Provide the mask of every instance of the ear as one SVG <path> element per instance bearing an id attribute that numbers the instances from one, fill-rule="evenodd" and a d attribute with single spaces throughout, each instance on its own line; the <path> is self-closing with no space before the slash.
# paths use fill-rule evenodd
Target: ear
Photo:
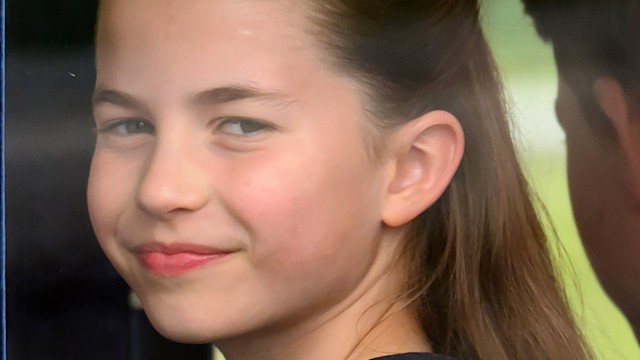
<path id="1" fill-rule="evenodd" d="M 382 216 L 383 221 L 387 226 L 396 227 L 406 224 L 426 210 L 430 206 L 441 196 L 451 181 L 460 163 L 464 149 L 464 136 L 463 131 L 458 121 L 452 114 L 442 111 L 433 111 L 405 124 L 393 134 L 390 142 L 392 157 L 392 174 L 387 191 Z"/>
<path id="2" fill-rule="evenodd" d="M 594 92 L 599 105 L 615 130 L 618 139 L 619 149 L 624 157 L 625 161 L 625 167 L 624 171 L 632 192 L 636 200 L 640 202 L 640 120 L 637 113 L 633 113 L 626 93 L 618 81 L 609 77 L 598 79 L 594 84 Z"/>

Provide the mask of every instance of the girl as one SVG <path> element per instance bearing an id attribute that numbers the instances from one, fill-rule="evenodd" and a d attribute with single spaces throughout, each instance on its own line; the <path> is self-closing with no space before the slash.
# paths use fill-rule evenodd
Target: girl
<path id="1" fill-rule="evenodd" d="M 93 226 L 106 254 L 139 297 L 152 323 L 164 335 L 179 342 L 213 342 L 231 359 L 370 359 L 389 355 L 388 359 L 435 359 L 433 351 L 464 359 L 584 359 L 587 353 L 564 302 L 551 265 L 545 237 L 535 213 L 513 149 L 491 57 L 481 31 L 476 1 L 238 0 L 104 0 L 101 5 L 97 37 L 97 81 L 93 100 L 98 137 L 87 191 Z"/>

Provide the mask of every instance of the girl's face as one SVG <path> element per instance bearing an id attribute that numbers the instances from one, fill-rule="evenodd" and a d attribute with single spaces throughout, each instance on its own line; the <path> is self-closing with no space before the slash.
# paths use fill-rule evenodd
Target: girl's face
<path id="1" fill-rule="evenodd" d="M 370 154 L 372 138 L 358 89 L 352 81 L 332 71 L 310 37 L 301 2 L 209 0 L 103 0 L 97 40 L 97 82 L 93 105 L 98 134 L 88 187 L 89 208 L 95 232 L 105 253 L 138 295 L 154 325 L 166 336 L 186 342 L 200 342 L 252 333 L 268 332 L 306 323 L 327 321 L 369 290 L 390 261 L 393 243 L 383 230 L 381 215 L 390 168 Z"/>

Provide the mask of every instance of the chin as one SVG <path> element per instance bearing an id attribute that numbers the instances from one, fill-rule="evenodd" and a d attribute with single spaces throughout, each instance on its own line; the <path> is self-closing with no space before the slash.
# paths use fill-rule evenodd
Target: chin
<path id="1" fill-rule="evenodd" d="M 199 308 L 193 304 L 177 307 L 161 306 L 167 304 L 157 303 L 152 303 L 143 306 L 149 320 L 158 333 L 170 340 L 181 343 L 190 344 L 199 344 L 212 343 L 217 340 L 232 338 L 241 334 L 246 330 L 238 325 L 245 323 L 241 319 L 231 316 L 229 318 L 230 312 L 221 312 L 208 308 Z"/>
<path id="2" fill-rule="evenodd" d="M 216 320 L 215 314 L 204 311 L 188 311 L 195 308 L 186 304 L 180 304 L 163 302 L 156 298 L 155 301 L 142 301 L 144 310 L 151 324 L 158 333 L 170 340 L 181 343 L 190 344 L 198 344 L 209 343 L 215 338 L 216 330 L 216 321 L 212 323 L 211 319 Z"/>
<path id="3" fill-rule="evenodd" d="M 215 336 L 212 336 L 212 331 L 187 321 L 176 318 L 168 320 L 169 319 L 159 319 L 147 313 L 150 321 L 156 331 L 166 338 L 173 341 L 186 344 L 201 344 L 210 343 L 214 340 Z"/>

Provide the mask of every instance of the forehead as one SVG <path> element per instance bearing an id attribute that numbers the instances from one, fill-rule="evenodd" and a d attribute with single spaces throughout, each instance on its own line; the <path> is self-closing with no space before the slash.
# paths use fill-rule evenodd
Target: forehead
<path id="1" fill-rule="evenodd" d="M 137 42 L 137 46 L 151 47 L 161 42 L 165 44 L 204 45 L 214 40 L 224 40 L 229 43 L 240 40 L 245 42 L 254 39 L 256 45 L 294 47 L 303 45 L 308 40 L 304 35 L 307 21 L 301 1 L 267 0 L 107 0 L 101 2 L 98 29 L 98 45 L 108 46 L 114 43 Z"/>
<path id="2" fill-rule="evenodd" d="M 167 84 L 195 87 L 209 86 L 214 82 L 238 82 L 269 83 L 277 88 L 276 80 L 317 71 L 319 67 L 324 67 L 309 32 L 310 24 L 304 1 L 294 0 L 103 0 L 101 4 L 98 27 L 96 54 L 98 83 L 109 82 L 108 86 L 123 87 L 139 84 L 155 85 L 155 89 L 160 89 Z"/>

